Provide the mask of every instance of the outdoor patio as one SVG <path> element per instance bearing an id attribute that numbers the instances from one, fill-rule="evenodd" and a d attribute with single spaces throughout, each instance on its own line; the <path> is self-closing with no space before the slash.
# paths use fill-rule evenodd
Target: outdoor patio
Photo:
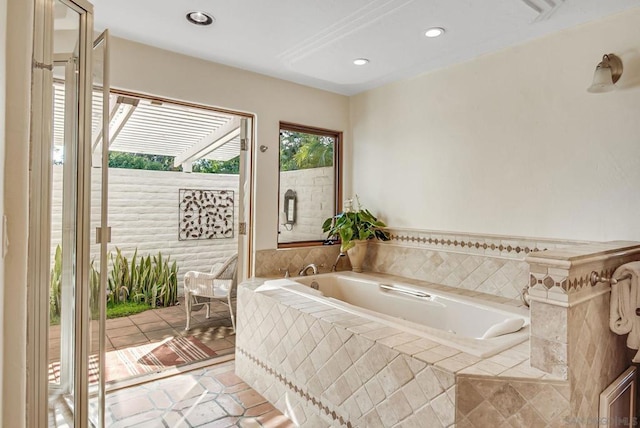
<path id="1" fill-rule="evenodd" d="M 154 349 L 158 349 L 163 343 L 176 338 L 184 338 L 200 347 L 197 351 L 204 349 L 204 353 L 197 353 L 190 362 L 196 362 L 199 354 L 204 359 L 214 356 L 228 355 L 234 352 L 235 342 L 235 334 L 232 329 L 228 307 L 221 302 L 213 301 L 211 305 L 211 312 L 209 320 L 205 316 L 206 311 L 203 307 L 192 314 L 191 327 L 189 331 L 185 331 L 186 321 L 186 314 L 183 298 L 179 298 L 179 304 L 171 307 L 151 309 L 141 313 L 121 318 L 108 319 L 106 325 L 106 347 L 107 355 L 114 354 L 110 351 L 138 350 L 136 356 Z M 56 364 L 60 357 L 60 325 L 50 327 L 49 350 L 49 363 Z M 92 350 L 97 349 L 98 339 L 97 334 L 92 334 Z M 117 378 L 109 377 L 107 381 L 122 380 L 119 374 Z M 161 365 L 163 369 L 174 367 L 165 363 Z M 111 360 L 107 357 L 107 366 Z"/>

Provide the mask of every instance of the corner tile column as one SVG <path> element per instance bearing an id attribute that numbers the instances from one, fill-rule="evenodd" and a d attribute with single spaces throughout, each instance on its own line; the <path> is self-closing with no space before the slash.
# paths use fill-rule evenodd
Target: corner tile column
<path id="1" fill-rule="evenodd" d="M 625 345 L 626 337 L 615 334 L 609 330 L 610 288 L 608 283 L 591 284 L 590 277 L 594 270 L 599 276 L 610 278 L 616 268 L 623 264 L 640 259 L 640 244 L 636 242 L 617 241 L 608 243 L 592 244 L 538 253 L 527 257 L 526 261 L 531 265 L 529 291 L 531 299 L 531 366 L 570 381 L 570 404 L 572 416 L 587 418 L 597 417 L 599 395 L 631 362 Z"/>

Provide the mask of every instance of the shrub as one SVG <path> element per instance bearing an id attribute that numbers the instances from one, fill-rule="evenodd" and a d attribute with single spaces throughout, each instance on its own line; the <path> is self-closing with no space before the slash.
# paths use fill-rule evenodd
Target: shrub
<path id="1" fill-rule="evenodd" d="M 160 251 L 157 256 L 138 257 L 136 248 L 130 261 L 123 255 L 120 249 L 116 247 L 115 254 L 110 252 L 108 256 L 111 265 L 107 280 L 107 301 L 109 308 L 126 303 L 143 303 L 150 307 L 174 305 L 177 301 L 177 277 L 178 269 L 176 261 L 170 264 L 170 257 L 164 258 Z M 50 319 L 53 324 L 58 323 L 61 311 L 62 261 L 62 253 L 61 246 L 57 245 L 55 253 L 53 266 L 51 271 L 50 292 Z M 92 317 L 97 318 L 99 311 L 99 283 L 100 273 L 92 259 L 90 273 L 90 308 Z"/>
<path id="2" fill-rule="evenodd" d="M 160 251 L 157 256 L 148 256 L 138 259 L 137 249 L 134 253 L 130 261 L 123 255 L 120 249 L 116 248 L 116 255 L 110 254 L 111 269 L 108 281 L 108 301 L 112 303 L 127 302 L 145 302 L 152 307 L 161 306 L 169 306 L 177 302 L 177 265 L 175 261 L 170 265 L 168 256 L 165 260 Z"/>

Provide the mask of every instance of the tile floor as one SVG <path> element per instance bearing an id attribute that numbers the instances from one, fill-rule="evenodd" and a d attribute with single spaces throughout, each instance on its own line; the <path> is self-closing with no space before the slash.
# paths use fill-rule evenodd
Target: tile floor
<path id="1" fill-rule="evenodd" d="M 230 361 L 216 365 L 107 394 L 106 403 L 106 426 L 113 428 L 138 427 L 143 428 L 158 428 L 165 427 L 176 428 L 209 427 L 294 427 L 293 423 L 234 374 L 234 362 Z"/>
<path id="2" fill-rule="evenodd" d="M 219 355 L 233 353 L 235 344 L 235 334 L 232 329 L 228 308 L 223 303 L 214 301 L 211 306 L 211 317 L 206 320 L 204 308 L 192 313 L 192 319 L 191 328 L 188 332 L 184 330 L 186 323 L 185 308 L 182 297 L 179 305 L 163 308 L 152 309 L 135 315 L 107 320 L 106 333 L 107 337 L 106 344 L 107 351 L 141 345 L 153 342 L 159 342 L 168 337 L 181 335 L 186 336 L 194 336 Z M 49 362 L 60 361 L 60 325 L 50 327 L 49 334 Z M 94 333 L 91 348 L 97 350 L 97 337 Z"/>
<path id="3" fill-rule="evenodd" d="M 295 426 L 291 421 L 234 374 L 234 360 L 174 376 L 107 393 L 105 411 L 105 426 L 111 428 L 137 427 L 142 428 L 205 428 L 241 427 L 286 428 Z M 49 428 L 70 428 L 72 417 L 63 398 L 59 397 L 52 405 L 49 417 Z M 95 407 L 90 402 L 90 413 L 95 415 Z"/>

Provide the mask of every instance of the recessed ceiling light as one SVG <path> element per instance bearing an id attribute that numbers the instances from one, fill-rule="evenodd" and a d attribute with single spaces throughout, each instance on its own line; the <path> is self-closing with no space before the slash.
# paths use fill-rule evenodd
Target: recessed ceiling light
<path id="1" fill-rule="evenodd" d="M 369 63 L 369 60 L 365 58 L 359 58 L 354 60 L 353 59 L 353 64 L 356 65 L 360 66 L 365 65 Z"/>
<path id="2" fill-rule="evenodd" d="M 211 15 L 201 11 L 195 11 L 187 13 L 186 18 L 190 23 L 197 25 L 205 26 L 210 25 L 214 22 L 214 18 Z"/>
<path id="3" fill-rule="evenodd" d="M 444 28 L 438 27 L 432 27 L 434 28 L 430 28 L 425 32 L 425 36 L 429 38 L 433 38 L 438 37 L 445 33 L 445 32 Z"/>

